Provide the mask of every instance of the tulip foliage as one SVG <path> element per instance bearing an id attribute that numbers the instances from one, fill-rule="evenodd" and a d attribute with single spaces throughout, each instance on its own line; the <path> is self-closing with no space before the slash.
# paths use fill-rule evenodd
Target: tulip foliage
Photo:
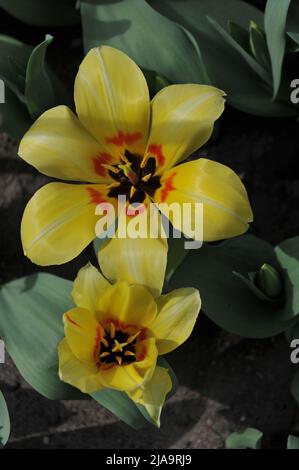
<path id="1" fill-rule="evenodd" d="M 7 442 L 9 438 L 10 432 L 10 419 L 8 410 L 6 402 L 4 397 L 1 391 L 0 392 L 0 449 L 4 447 Z"/>

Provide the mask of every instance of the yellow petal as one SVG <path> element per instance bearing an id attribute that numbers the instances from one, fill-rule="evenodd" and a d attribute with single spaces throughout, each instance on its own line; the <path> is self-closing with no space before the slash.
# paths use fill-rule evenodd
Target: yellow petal
<path id="1" fill-rule="evenodd" d="M 127 147 L 131 152 L 142 154 L 144 151 L 148 135 L 150 107 L 148 88 L 144 77 L 140 69 L 129 57 L 119 50 L 107 46 L 91 49 L 81 64 L 75 83 L 75 100 L 77 113 L 80 120 L 88 130 L 99 142 L 109 146 L 112 153 L 116 156 Z"/>
<path id="2" fill-rule="evenodd" d="M 91 311 L 95 311 L 98 305 L 99 298 L 105 289 L 110 286 L 109 282 L 105 279 L 101 273 L 89 262 L 85 267 L 81 268 L 78 273 L 73 285 L 72 296 L 75 303 L 78 307 L 81 307 Z"/>
<path id="3" fill-rule="evenodd" d="M 249 224 L 254 219 L 246 190 L 238 175 L 229 168 L 216 162 L 202 158 L 201 159 L 185 163 L 165 172 L 161 180 L 162 186 L 156 192 L 154 198 L 157 203 L 163 202 L 169 205 L 175 202 L 180 204 L 183 212 L 182 203 L 203 203 L 203 241 L 215 241 L 240 235 L 248 230 Z M 185 235 L 200 240 L 191 230 L 193 222 L 188 224 L 187 215 L 185 215 Z M 170 219 L 177 230 L 181 229 L 170 211 Z M 166 210 L 159 206 L 160 210 L 167 216 Z M 191 219 L 194 212 L 194 206 L 191 212 Z"/>
<path id="4" fill-rule="evenodd" d="M 102 327 L 96 319 L 94 313 L 86 309 L 80 308 L 74 308 L 64 314 L 63 318 L 64 324 L 65 335 L 73 354 L 82 362 L 90 362 L 95 364 L 97 363 L 101 340 L 103 336 L 104 331 Z"/>
<path id="5" fill-rule="evenodd" d="M 150 328 L 156 339 L 159 355 L 163 355 L 172 351 L 186 341 L 191 334 L 201 307 L 201 301 L 199 293 L 197 289 L 189 288 L 184 288 L 175 290 L 168 294 L 157 298 L 156 300 L 158 307 L 158 314 Z"/>
<path id="6" fill-rule="evenodd" d="M 157 312 L 157 305 L 152 295 L 147 289 L 140 285 L 130 285 L 124 281 L 120 281 L 104 290 L 99 299 L 97 317 L 100 322 L 104 325 L 106 321 L 113 320 L 120 322 L 126 325 L 130 325 L 130 324 L 144 327 L 151 323 L 155 319 Z"/>
<path id="7" fill-rule="evenodd" d="M 143 405 L 146 409 L 148 413 L 157 426 L 160 427 L 160 418 L 163 406 L 167 395 L 171 390 L 172 386 L 172 382 L 168 371 L 164 368 L 157 366 L 151 379 L 151 380 L 146 383 L 143 388 L 138 389 L 132 392 L 128 392 L 129 397 L 134 401 L 139 404 Z"/>
<path id="8" fill-rule="evenodd" d="M 101 389 L 102 387 L 99 370 L 95 364 L 89 363 L 82 363 L 74 356 L 70 348 L 66 339 L 61 341 L 59 348 L 59 376 L 61 380 L 77 388 L 84 393 L 92 393 Z"/>
<path id="9" fill-rule="evenodd" d="M 69 180 L 87 182 L 110 182 L 112 181 L 106 169 L 100 163 L 111 163 L 113 158 L 104 147 L 99 144 L 85 129 L 70 109 L 65 106 L 59 106 L 45 112 L 32 126 L 22 139 L 19 149 L 19 156 L 43 173 L 49 176 L 65 180 Z"/>
<path id="10" fill-rule="evenodd" d="M 101 185 L 76 185 L 60 183 L 49 183 L 36 192 L 27 205 L 24 212 L 21 227 L 21 237 L 25 255 L 33 262 L 40 265 L 62 264 L 75 258 L 90 242 L 96 238 L 95 227 L 99 216 L 95 216 L 95 209 L 98 204 L 107 200 L 104 189 Z"/>
<path id="11" fill-rule="evenodd" d="M 110 239 L 101 249 L 98 254 L 99 264 L 104 275 L 112 281 L 121 280 L 134 284 L 139 284 L 148 288 L 155 296 L 160 294 L 163 288 L 167 259 L 168 244 L 166 238 L 149 238 L 149 231 L 146 238 L 133 238 L 127 237 L 123 238 L 119 238 L 119 229 L 116 233 L 116 238 Z M 161 218 L 158 213 L 158 222 L 161 223 Z M 127 217 L 127 224 L 131 222 Z"/>
<path id="12" fill-rule="evenodd" d="M 160 173 L 186 158 L 206 143 L 212 134 L 214 123 L 220 116 L 223 112 L 225 103 L 224 99 L 225 93 L 218 89 L 207 85 L 187 84 L 181 84 L 167 87 L 160 91 L 154 98 L 151 105 L 152 111 L 152 122 L 149 140 L 146 153 L 156 156 L 158 167 L 157 173 Z"/>
<path id="13" fill-rule="evenodd" d="M 158 354 L 154 338 L 150 338 L 150 339 L 143 341 L 140 346 L 144 347 L 145 357 L 139 360 L 138 362 L 127 365 L 119 365 L 117 364 L 107 368 L 100 368 L 101 380 L 105 387 L 127 392 L 135 389 L 143 385 L 146 381 L 150 380 L 155 369 Z"/>

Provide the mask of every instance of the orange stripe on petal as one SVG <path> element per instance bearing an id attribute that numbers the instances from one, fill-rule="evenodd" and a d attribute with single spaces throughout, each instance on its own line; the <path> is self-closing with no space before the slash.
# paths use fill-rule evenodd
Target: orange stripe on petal
<path id="1" fill-rule="evenodd" d="M 67 320 L 67 321 L 73 325 L 78 327 L 81 328 L 81 326 L 76 322 L 67 314 L 65 315 Z"/>
<path id="2" fill-rule="evenodd" d="M 170 192 L 176 189 L 173 185 L 173 181 L 175 176 L 176 176 L 176 172 L 175 172 L 171 174 L 164 183 L 164 185 L 161 191 L 161 201 L 164 202 L 165 202 Z"/>
<path id="3" fill-rule="evenodd" d="M 86 189 L 89 194 L 91 199 L 89 203 L 97 205 L 103 203 L 107 203 L 107 201 L 103 195 L 100 192 L 93 188 L 87 187 Z"/>
<path id="4" fill-rule="evenodd" d="M 107 172 L 107 170 L 101 165 L 104 164 L 110 164 L 113 159 L 113 157 L 111 155 L 104 152 L 101 153 L 92 159 L 95 172 L 99 175 L 103 177 L 106 176 Z"/>
<path id="5" fill-rule="evenodd" d="M 165 163 L 165 157 L 163 153 L 162 146 L 161 144 L 157 145 L 158 144 L 150 144 L 148 148 L 148 153 L 155 156 L 157 160 L 158 166 L 163 166 Z"/>
<path id="6" fill-rule="evenodd" d="M 99 324 L 96 331 L 95 345 L 93 355 L 93 356 L 96 361 L 97 356 L 99 353 L 100 349 L 100 345 L 103 335 L 103 329 Z"/>
<path id="7" fill-rule="evenodd" d="M 122 147 L 125 145 L 129 146 L 135 143 L 143 138 L 143 134 L 140 132 L 131 133 L 127 133 L 120 131 L 119 130 L 118 134 L 112 137 L 107 138 L 106 141 L 108 144 L 112 144 L 118 146 L 118 147 Z"/>

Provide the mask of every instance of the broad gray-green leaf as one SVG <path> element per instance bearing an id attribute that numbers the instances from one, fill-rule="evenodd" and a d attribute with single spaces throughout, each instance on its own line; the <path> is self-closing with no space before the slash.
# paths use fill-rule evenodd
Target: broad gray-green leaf
<path id="1" fill-rule="evenodd" d="M 227 92 L 229 104 L 247 113 L 264 116 L 296 116 L 297 110 L 287 102 L 272 102 L 272 86 L 266 86 L 263 80 L 259 78 L 237 50 L 231 47 L 208 21 L 207 16 L 213 18 L 222 28 L 226 28 L 229 21 L 237 23 L 248 30 L 251 19 L 261 27 L 263 26 L 263 14 L 255 8 L 237 0 L 230 0 L 226 2 L 219 2 L 219 0 L 203 0 L 198 2 L 190 0 L 151 0 L 151 5 L 157 10 L 172 20 L 182 25 L 192 33 L 200 47 L 202 57 L 209 76 L 213 85 Z"/>
<path id="2" fill-rule="evenodd" d="M 282 72 L 282 68 L 286 45 L 286 23 L 288 11 L 291 0 L 268 0 L 266 5 L 265 14 L 265 30 L 269 52 L 270 54 L 272 67 L 273 81 L 273 99 L 275 99 L 278 93 L 280 85 Z"/>
<path id="3" fill-rule="evenodd" d="M 160 11 L 165 15 L 177 20 L 182 24 L 186 21 L 190 26 L 194 26 L 201 17 L 209 16 L 215 19 L 222 27 L 226 28 L 229 20 L 243 27 L 248 31 L 249 27 L 250 21 L 254 21 L 261 26 L 263 25 L 263 13 L 253 6 L 240 0 L 227 0 L 223 1 L 215 0 L 162 0 L 149 0 L 149 3 L 156 9 Z"/>
<path id="4" fill-rule="evenodd" d="M 80 22 L 80 16 L 78 10 L 76 10 L 76 6 L 77 0 L 4 0 L 0 0 L 0 7 L 4 8 L 9 14 L 26 23 L 37 26 L 65 26 L 74 24 Z"/>
<path id="5" fill-rule="evenodd" d="M 232 333 L 247 337 L 259 338 L 268 337 L 281 333 L 291 326 L 292 322 L 287 322 L 280 318 L 284 315 L 283 307 L 258 299 L 243 281 L 233 274 L 237 272 L 244 276 L 251 272 L 256 272 L 265 262 L 280 270 L 273 247 L 262 240 L 250 235 L 244 235 L 217 245 L 204 245 L 201 249 L 191 251 L 176 271 L 170 282 L 170 287 L 194 287 L 199 289 L 202 300 L 202 307 L 207 316 L 222 328 Z"/>
<path id="6" fill-rule="evenodd" d="M 287 449 L 292 450 L 299 450 L 299 437 L 292 435 L 291 434 L 288 438 L 287 445 Z"/>
<path id="7" fill-rule="evenodd" d="M 0 335 L 5 342 L 6 348 L 20 372 L 28 383 L 41 394 L 51 399 L 71 399 L 81 398 L 82 394 L 75 389 L 61 382 L 58 376 L 58 353 L 57 348 L 59 343 L 64 336 L 62 317 L 63 313 L 72 307 L 71 295 L 72 283 L 68 281 L 49 274 L 42 273 L 26 277 L 1 286 L 0 293 Z"/>
<path id="8" fill-rule="evenodd" d="M 226 440 L 225 444 L 227 449 L 261 449 L 261 443 L 263 436 L 262 432 L 254 428 L 248 428 L 243 432 L 237 433 L 239 432 L 232 433 Z"/>
<path id="9" fill-rule="evenodd" d="M 7 405 L 5 399 L 3 395 L 0 390 L 0 449 L 5 446 L 9 438 L 10 432 L 10 419 L 8 410 Z"/>
<path id="10" fill-rule="evenodd" d="M 169 283 L 176 270 L 180 265 L 188 254 L 190 252 L 185 248 L 184 244 L 186 240 L 183 238 L 174 238 L 172 237 L 168 239 L 168 248 L 167 263 L 165 277 L 165 282 Z"/>
<path id="11" fill-rule="evenodd" d="M 146 421 L 144 417 L 135 404 L 127 395 L 126 393 L 114 390 L 104 389 L 92 394 L 91 395 L 93 399 L 120 418 L 122 420 L 132 427 L 138 429 L 144 425 Z"/>
<path id="12" fill-rule="evenodd" d="M 26 73 L 26 82 L 25 95 L 29 112 L 33 119 L 37 118 L 45 111 L 59 104 L 68 104 L 68 97 L 63 98 L 63 89 L 61 85 L 46 63 L 46 53 L 48 46 L 53 42 L 53 37 L 48 35 L 47 35 L 45 40 L 33 50 L 28 62 Z"/>
<path id="13" fill-rule="evenodd" d="M 97 5 L 81 2 L 81 9 L 85 50 L 87 51 L 102 44 L 108 44 L 124 51 L 143 68 L 156 71 L 166 77 L 169 81 L 177 83 L 191 82 L 200 83 L 208 83 L 208 78 L 201 57 L 199 47 L 192 36 L 186 29 L 162 16 L 143 0 L 122 0 L 124 1 L 102 2 Z"/>

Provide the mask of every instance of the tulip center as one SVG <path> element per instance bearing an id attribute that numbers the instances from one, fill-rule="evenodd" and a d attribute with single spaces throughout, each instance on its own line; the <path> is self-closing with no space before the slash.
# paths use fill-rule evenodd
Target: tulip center
<path id="1" fill-rule="evenodd" d="M 114 364 L 123 365 L 130 364 L 136 361 L 136 350 L 135 350 L 141 330 L 136 332 L 135 334 L 131 335 L 116 328 L 114 323 L 110 323 L 110 329 L 106 328 L 104 335 L 101 341 L 101 344 L 99 356 L 99 365 L 104 364 Z"/>
<path id="2" fill-rule="evenodd" d="M 155 175 L 156 169 L 156 158 L 152 156 L 148 156 L 142 159 L 139 155 L 133 154 L 126 150 L 125 153 L 120 155 L 120 162 L 114 165 L 102 164 L 108 171 L 110 175 L 115 182 L 111 184 L 108 188 L 109 189 L 108 196 L 116 198 L 121 195 L 125 195 L 131 204 L 136 203 L 141 203 L 145 200 L 146 194 L 152 197 L 157 189 L 161 186 L 160 181 L 160 177 Z"/>

